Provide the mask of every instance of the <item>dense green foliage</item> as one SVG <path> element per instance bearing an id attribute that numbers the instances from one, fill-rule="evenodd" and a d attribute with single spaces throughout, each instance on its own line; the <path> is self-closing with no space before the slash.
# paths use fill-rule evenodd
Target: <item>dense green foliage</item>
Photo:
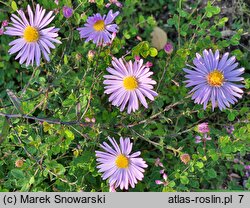
<path id="1" fill-rule="evenodd" d="M 95 150 L 100 149 L 99 144 L 111 136 L 117 139 L 121 136 L 133 138 L 133 151 L 142 151 L 142 157 L 148 164 L 143 181 L 139 182 L 133 191 L 195 191 L 207 189 L 212 190 L 250 190 L 250 181 L 245 174 L 244 165 L 250 165 L 250 103 L 249 99 L 250 89 L 250 70 L 249 34 L 249 8 L 240 0 L 235 11 L 241 11 L 238 16 L 231 16 L 221 10 L 221 1 L 208 2 L 205 6 L 202 1 L 138 0 L 122 0 L 123 7 L 119 8 L 113 3 L 108 10 L 105 5 L 108 1 L 98 0 L 94 3 L 90 3 L 86 0 L 59 0 L 59 6 L 52 1 L 40 0 L 36 2 L 48 10 L 56 10 L 56 16 L 52 23 L 60 29 L 59 34 L 62 44 L 52 51 L 50 63 L 43 62 L 39 68 L 22 66 L 8 53 L 9 43 L 13 38 L 6 35 L 0 36 L 0 112 L 8 115 L 19 114 L 20 118 L 0 117 L 0 190 L 5 191 L 109 191 L 108 181 L 103 181 L 96 168 Z M 211 105 L 204 111 L 201 105 L 195 105 L 188 94 L 189 90 L 185 86 L 183 68 L 187 63 L 191 64 L 195 54 L 210 48 L 214 50 L 219 49 L 221 53 L 228 52 L 236 57 L 241 66 L 245 68 L 245 86 L 243 98 L 232 107 L 221 112 L 217 107 L 213 113 Z M 110 65 L 112 56 L 120 57 L 126 55 L 125 60 L 133 60 L 136 54 L 153 63 L 151 68 L 154 73 L 153 77 L 157 82 L 155 89 L 159 95 L 155 101 L 149 103 L 149 109 L 142 108 L 138 111 L 129 115 L 110 104 L 103 88 L 103 76 Z M 110 8 L 114 11 L 120 10 L 120 15 L 115 19 L 120 28 L 111 46 L 97 47 L 91 42 L 85 43 L 76 29 L 84 24 L 88 16 L 97 13 L 106 14 Z M 167 33 L 168 41 L 174 44 L 174 52 L 169 55 L 162 50 L 157 51 L 151 41 L 151 33 L 157 25 Z M 0 21 L 10 20 L 10 15 L 18 8 L 26 9 L 33 1 L 21 1 L 0 1 Z M 203 122 L 209 122 L 211 142 L 195 144 L 195 136 L 199 135 L 197 125 Z M 166 186 L 156 184 L 154 180 L 162 180 L 159 167 L 155 167 L 155 161 L 158 157 L 161 161 L 168 176 Z M 62 8 L 66 4 L 74 9 L 73 17 L 66 19 L 62 13 Z M 179 159 L 183 153 L 188 153 L 192 159 L 186 164 Z M 234 125 L 234 132 L 229 135 L 225 126 Z M 90 49 L 94 51 L 94 58 L 89 55 Z M 31 118 L 46 118 L 40 121 Z M 95 122 L 90 120 L 95 117 Z M 81 121 L 73 123 L 66 122 Z"/>

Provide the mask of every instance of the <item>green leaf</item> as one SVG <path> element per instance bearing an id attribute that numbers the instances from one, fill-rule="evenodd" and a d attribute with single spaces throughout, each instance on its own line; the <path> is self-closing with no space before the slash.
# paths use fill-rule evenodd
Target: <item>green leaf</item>
<path id="1" fill-rule="evenodd" d="M 67 65 L 68 63 L 68 59 L 66 53 L 64 56 L 64 64 Z"/>
<path id="2" fill-rule="evenodd" d="M 18 9 L 17 5 L 15 1 L 12 1 L 11 4 L 11 6 L 14 11 L 18 10 Z"/>
<path id="3" fill-rule="evenodd" d="M 217 176 L 217 172 L 213 169 L 212 168 L 207 171 L 208 177 L 210 179 L 218 177 Z"/>
<path id="4" fill-rule="evenodd" d="M 35 180 L 34 176 L 32 176 L 29 181 L 29 183 L 30 185 L 34 183 L 35 181 Z"/>
<path id="5" fill-rule="evenodd" d="M 188 13 L 186 11 L 182 10 L 179 8 L 177 10 L 179 13 L 181 17 L 187 17 L 188 15 Z"/>
<path id="6" fill-rule="evenodd" d="M 148 54 L 149 56 L 149 51 L 143 51 L 139 54 L 141 54 L 143 58 L 147 58 Z"/>
<path id="7" fill-rule="evenodd" d="M 2 127 L 2 131 L 0 135 L 0 145 L 2 143 L 4 139 L 8 136 L 10 127 L 9 124 L 9 123 L 5 117 L 4 122 Z"/>
<path id="8" fill-rule="evenodd" d="M 228 17 L 224 17 L 220 19 L 217 24 L 218 24 L 219 27 L 223 27 L 228 20 Z"/>
<path id="9" fill-rule="evenodd" d="M 24 178 L 25 176 L 22 170 L 17 169 L 13 169 L 12 168 L 11 173 L 15 178 L 20 179 L 20 178 Z"/>
<path id="10" fill-rule="evenodd" d="M 169 187 L 173 187 L 177 184 L 173 181 L 170 181 L 168 185 Z"/>
<path id="11" fill-rule="evenodd" d="M 181 183 L 184 184 L 188 184 L 189 182 L 189 178 L 188 180 L 187 176 L 181 176 L 180 179 Z"/>
<path id="12" fill-rule="evenodd" d="M 214 15 L 219 14 L 221 10 L 218 6 L 212 6 L 211 2 L 209 1 L 208 0 L 207 6 L 205 8 L 206 12 L 206 16 L 209 18 L 213 16 Z"/>
<path id="13" fill-rule="evenodd" d="M 236 116 L 233 112 L 230 112 L 228 115 L 228 120 L 230 121 L 234 121 Z"/>
<path id="14" fill-rule="evenodd" d="M 153 57 L 157 56 L 158 52 L 156 48 L 151 47 L 149 50 L 151 58 L 152 57 Z"/>
<path id="15" fill-rule="evenodd" d="M 204 166 L 203 162 L 198 162 L 197 161 L 196 166 L 201 169 L 201 168 L 205 167 Z"/>
<path id="16" fill-rule="evenodd" d="M 74 138 L 74 135 L 70 130 L 66 129 L 65 132 L 64 132 L 67 139 L 74 140 L 75 136 Z"/>

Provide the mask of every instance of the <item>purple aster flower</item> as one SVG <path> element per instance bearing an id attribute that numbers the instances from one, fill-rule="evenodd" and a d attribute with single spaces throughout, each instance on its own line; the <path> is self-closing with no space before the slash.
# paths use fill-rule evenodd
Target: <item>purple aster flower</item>
<path id="1" fill-rule="evenodd" d="M 111 104 L 118 107 L 120 106 L 120 111 L 124 110 L 127 104 L 127 111 L 130 115 L 131 111 L 135 112 L 139 108 L 139 104 L 138 99 L 146 109 L 148 105 L 145 98 L 146 97 L 153 101 L 154 97 L 158 95 L 155 91 L 152 90 L 156 82 L 149 77 L 153 74 L 150 69 L 143 64 L 143 58 L 139 61 L 131 62 L 133 61 L 125 62 L 121 59 L 122 58 L 118 59 L 114 58 L 112 62 L 113 68 L 110 67 L 106 69 L 111 75 L 104 75 L 105 80 L 104 81 L 106 91 L 103 93 L 110 94 L 109 101 L 113 103 Z"/>
<path id="2" fill-rule="evenodd" d="M 196 57 L 193 61 L 194 66 L 190 66 L 195 70 L 191 70 L 184 68 L 183 70 L 188 74 L 185 76 L 188 80 L 184 81 L 187 83 L 186 87 L 195 86 L 189 93 L 194 93 L 192 97 L 195 103 L 202 104 L 205 110 L 209 101 L 213 102 L 212 103 L 212 111 L 218 105 L 219 109 L 222 110 L 237 102 L 237 98 L 241 98 L 243 92 L 242 88 L 245 86 L 239 84 L 233 83 L 235 82 L 244 80 L 244 78 L 239 76 L 244 73 L 244 68 L 237 68 L 238 64 L 234 56 L 228 59 L 229 53 L 225 53 L 221 59 L 219 59 L 219 52 L 217 49 L 214 55 L 210 48 L 210 51 L 204 50 L 203 53 L 203 58 L 200 54 L 196 53 Z"/>
<path id="3" fill-rule="evenodd" d="M 208 133 L 210 130 L 207 122 L 205 122 L 198 125 L 198 131 L 201 133 Z"/>
<path id="4" fill-rule="evenodd" d="M 73 9 L 69 7 L 65 6 L 63 8 L 63 14 L 65 18 L 70 18 L 71 17 L 73 13 Z"/>
<path id="5" fill-rule="evenodd" d="M 45 16 L 45 11 L 38 3 L 36 6 L 36 10 L 34 14 L 28 4 L 28 14 L 29 18 L 27 18 L 22 10 L 17 11 L 20 17 L 14 14 L 13 13 L 11 19 L 12 23 L 12 27 L 6 27 L 6 31 L 5 34 L 12 36 L 19 36 L 21 37 L 9 43 L 9 45 L 12 46 L 9 51 L 10 54 L 18 53 L 15 59 L 20 58 L 19 63 L 22 64 L 26 61 L 26 66 L 34 64 L 34 59 L 38 67 L 40 65 L 41 53 L 48 62 L 50 60 L 49 56 L 50 52 L 50 48 L 55 49 L 53 42 L 58 43 L 62 43 L 55 38 L 58 36 L 58 29 L 54 27 L 44 28 L 54 19 L 53 12 L 51 11 Z"/>
<path id="6" fill-rule="evenodd" d="M 80 32 L 80 37 L 82 38 L 86 38 L 85 42 L 92 40 L 95 44 L 99 45 L 104 44 L 102 43 L 107 44 L 111 42 L 112 36 L 113 33 L 117 33 L 118 29 L 118 27 L 116 24 L 112 24 L 113 21 L 119 13 L 120 12 L 117 12 L 113 13 L 111 9 L 106 17 L 106 15 L 102 16 L 98 13 L 90 17 L 88 17 L 87 22 L 84 26 L 84 27 L 76 29 Z"/>
<path id="7" fill-rule="evenodd" d="M 109 177 L 109 185 L 115 189 L 120 186 L 120 189 L 128 189 L 129 185 L 134 188 L 138 180 L 142 180 L 144 176 L 143 174 L 144 170 L 147 166 L 147 165 L 143 159 L 137 157 L 140 155 L 140 151 L 130 154 L 132 149 L 132 144 L 129 138 L 120 138 L 120 147 L 117 143 L 114 138 L 108 138 L 113 147 L 105 142 L 100 146 L 106 151 L 104 152 L 100 151 L 96 151 L 97 162 L 100 164 L 96 167 L 100 170 L 98 171 L 103 173 L 102 177 L 104 181 Z"/>

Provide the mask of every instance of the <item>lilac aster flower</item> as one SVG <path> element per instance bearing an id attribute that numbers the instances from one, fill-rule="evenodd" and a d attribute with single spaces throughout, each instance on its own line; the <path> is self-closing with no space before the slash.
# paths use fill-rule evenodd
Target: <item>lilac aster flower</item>
<path id="1" fill-rule="evenodd" d="M 76 29 L 80 32 L 80 37 L 82 38 L 86 38 L 85 42 L 92 40 L 95 44 L 99 45 L 104 44 L 102 43 L 107 44 L 111 42 L 112 34 L 113 33 L 117 33 L 118 29 L 118 27 L 116 24 L 112 24 L 113 21 L 119 13 L 120 12 L 117 12 L 113 13 L 111 9 L 106 17 L 106 15 L 102 16 L 98 13 L 92 16 L 87 19 L 87 23 L 84 26 L 84 27 Z"/>
<path id="2" fill-rule="evenodd" d="M 132 148 L 132 144 L 129 138 L 120 138 L 120 147 L 117 143 L 114 138 L 108 138 L 113 147 L 105 142 L 100 146 L 106 151 L 104 152 L 100 151 L 96 151 L 97 162 L 100 164 L 96 167 L 100 170 L 98 171 L 103 173 L 102 177 L 104 181 L 109 178 L 110 187 L 116 188 L 120 186 L 120 189 L 128 189 L 129 185 L 134 188 L 138 180 L 142 180 L 144 176 L 143 174 L 144 170 L 147 166 L 147 165 L 143 159 L 137 157 L 141 154 L 139 151 L 134 153 L 130 155 Z"/>
<path id="3" fill-rule="evenodd" d="M 111 94 L 108 101 L 112 102 L 112 105 L 119 107 L 120 105 L 120 111 L 123 111 L 126 105 L 128 106 L 127 112 L 131 114 L 131 111 L 135 112 L 139 108 L 139 104 L 138 99 L 146 109 L 148 106 L 145 97 L 147 97 L 151 100 L 154 100 L 154 97 L 158 95 L 155 91 L 152 90 L 156 82 L 149 77 L 154 73 L 149 70 L 151 69 L 143 65 L 143 59 L 140 59 L 140 61 L 135 61 L 133 64 L 132 61 L 126 62 L 124 63 L 122 59 L 118 59 L 114 58 L 112 62 L 113 68 L 110 67 L 106 69 L 111 75 L 104 75 L 105 81 L 104 79 L 105 89 L 105 94 Z"/>
<path id="4" fill-rule="evenodd" d="M 211 101 L 213 110 L 218 105 L 219 109 L 222 110 L 237 102 L 237 98 L 241 98 L 243 92 L 242 88 L 245 86 L 239 84 L 233 83 L 235 82 L 244 80 L 244 78 L 239 76 L 244 73 L 244 68 L 237 68 L 238 64 L 234 56 L 228 59 L 229 53 L 225 53 L 221 59 L 219 59 L 219 52 L 217 49 L 214 55 L 210 48 L 210 51 L 204 50 L 203 53 L 203 58 L 200 54 L 196 53 L 196 57 L 193 61 L 194 66 L 190 66 L 195 70 L 191 70 L 184 68 L 183 70 L 188 74 L 185 76 L 188 80 L 184 81 L 187 83 L 186 87 L 195 86 L 189 93 L 194 93 L 192 97 L 195 103 L 203 104 L 204 109 L 206 109 L 208 102 Z"/>
<path id="5" fill-rule="evenodd" d="M 62 43 L 55 38 L 58 36 L 58 29 L 54 27 L 44 28 L 54 19 L 53 12 L 51 11 L 45 16 L 45 10 L 37 3 L 35 13 L 33 13 L 30 6 L 28 4 L 28 14 L 29 18 L 27 18 L 22 10 L 17 11 L 20 17 L 14 14 L 13 13 L 11 19 L 12 23 L 12 27 L 6 27 L 6 31 L 5 34 L 12 36 L 19 36 L 21 37 L 9 43 L 9 45 L 12 46 L 9 51 L 10 54 L 18 53 L 15 59 L 20 58 L 19 63 L 22 64 L 26 61 L 26 66 L 34 64 L 34 59 L 38 67 L 40 65 L 41 53 L 48 62 L 50 60 L 49 56 L 50 52 L 50 48 L 55 49 L 53 42 L 58 43 Z"/>

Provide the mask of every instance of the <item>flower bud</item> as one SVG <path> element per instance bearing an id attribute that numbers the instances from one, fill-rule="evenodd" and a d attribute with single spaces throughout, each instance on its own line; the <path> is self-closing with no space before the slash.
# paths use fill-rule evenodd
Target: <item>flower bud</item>
<path id="1" fill-rule="evenodd" d="M 73 14 L 73 9 L 69 7 L 65 6 L 63 8 L 63 14 L 65 18 L 70 18 Z"/>
<path id="2" fill-rule="evenodd" d="M 94 50 L 90 50 L 89 49 L 88 54 L 87 56 L 90 61 L 93 60 L 94 57 L 96 53 Z"/>
<path id="3" fill-rule="evenodd" d="M 198 125 L 198 130 L 199 132 L 205 134 L 203 133 L 208 133 L 210 130 L 207 122 L 205 122 Z"/>
<path id="4" fill-rule="evenodd" d="M 181 161 L 185 164 L 187 164 L 190 160 L 190 158 L 189 154 L 182 154 L 180 157 Z"/>
<path id="5" fill-rule="evenodd" d="M 0 35 L 3 35 L 4 34 L 4 30 L 1 28 L 0 29 Z"/>
<path id="6" fill-rule="evenodd" d="M 173 51 L 173 47 L 172 43 L 169 42 L 165 44 L 164 49 L 165 52 L 170 55 Z"/>
<path id="7" fill-rule="evenodd" d="M 145 66 L 149 68 L 153 66 L 153 63 L 148 61 L 145 65 Z"/>
<path id="8" fill-rule="evenodd" d="M 22 159 L 18 159 L 17 161 L 16 159 L 15 166 L 19 168 L 23 166 L 24 163 Z"/>
<path id="9" fill-rule="evenodd" d="M 6 20 L 5 19 L 2 23 L 2 27 L 4 27 L 8 26 L 8 21 Z"/>
<path id="10" fill-rule="evenodd" d="M 155 180 L 155 182 L 158 186 L 159 185 L 163 184 L 163 182 L 159 180 Z"/>

